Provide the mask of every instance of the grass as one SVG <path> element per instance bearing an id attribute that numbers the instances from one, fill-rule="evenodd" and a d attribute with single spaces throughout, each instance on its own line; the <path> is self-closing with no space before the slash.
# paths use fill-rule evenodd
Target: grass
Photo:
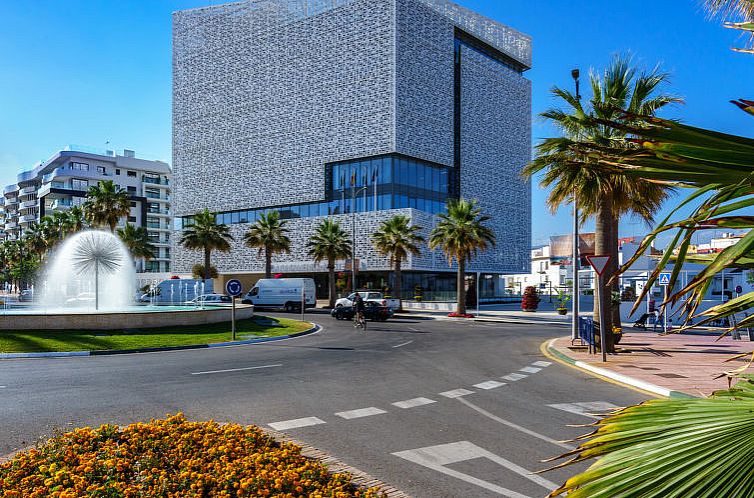
<path id="1" fill-rule="evenodd" d="M 214 324 L 157 328 L 110 330 L 106 331 L 52 330 L 26 331 L 0 331 L 0 353 L 108 350 L 118 350 L 217 343 L 231 341 L 230 322 Z M 242 340 L 257 337 L 286 335 L 304 331 L 310 328 L 312 324 L 291 319 L 257 316 L 249 319 L 238 320 L 236 324 L 236 340 Z"/>

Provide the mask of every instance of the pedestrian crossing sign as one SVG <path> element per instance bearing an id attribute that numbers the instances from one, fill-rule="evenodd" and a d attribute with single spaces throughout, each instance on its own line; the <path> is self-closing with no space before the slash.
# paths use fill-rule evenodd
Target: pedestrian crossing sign
<path id="1" fill-rule="evenodd" d="M 671 274 L 670 272 L 661 272 L 659 276 L 659 280 L 658 282 L 660 286 L 667 286 L 670 284 Z"/>

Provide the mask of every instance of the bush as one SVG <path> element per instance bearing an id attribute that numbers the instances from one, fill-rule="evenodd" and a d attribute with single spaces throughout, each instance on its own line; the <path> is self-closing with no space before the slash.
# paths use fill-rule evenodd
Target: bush
<path id="1" fill-rule="evenodd" d="M 540 299 L 535 287 L 533 286 L 527 286 L 524 291 L 522 299 L 522 310 L 527 311 L 536 311 Z"/>
<path id="2" fill-rule="evenodd" d="M 294 497 L 313 496 L 363 497 L 370 498 L 381 496 L 376 488 L 360 489 L 352 484 L 349 474 L 330 474 L 325 465 L 301 455 L 299 446 L 289 443 L 279 443 L 256 427 L 233 424 L 220 425 L 215 422 L 190 422 L 179 414 L 162 420 L 132 424 L 122 429 L 113 425 L 103 425 L 96 429 L 85 427 L 55 437 L 39 448 L 20 453 L 0 466 L 0 489 L 3 497 L 39 497 L 56 496 L 60 498 L 87 496 L 159 497 L 166 496 L 186 497 L 203 496 L 251 497 L 277 495 Z"/>
<path id="3" fill-rule="evenodd" d="M 204 264 L 196 264 L 192 266 L 192 274 L 193 278 L 198 279 L 204 279 Z M 210 278 L 218 278 L 218 272 L 215 266 L 210 265 Z"/>

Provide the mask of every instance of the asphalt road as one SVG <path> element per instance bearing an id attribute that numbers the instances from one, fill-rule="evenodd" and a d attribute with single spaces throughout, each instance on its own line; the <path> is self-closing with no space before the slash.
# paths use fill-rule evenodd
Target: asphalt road
<path id="1" fill-rule="evenodd" d="M 300 338 L 258 345 L 200 350 L 76 358 L 0 360 L 0 455 L 24 447 L 61 429 L 106 423 L 124 424 L 183 411 L 190 419 L 228 421 L 272 427 L 320 449 L 416 497 L 545 496 L 547 489 L 569 477 L 576 469 L 558 470 L 534 477 L 530 472 L 544 467 L 540 460 L 567 451 L 562 441 L 586 431 L 567 424 L 584 424 L 595 420 L 582 413 L 609 406 L 626 406 L 646 399 L 638 393 L 609 384 L 546 359 L 538 348 L 545 339 L 569 333 L 567 327 L 463 322 L 443 320 L 396 319 L 386 323 L 370 323 L 366 333 L 322 314 L 311 316 L 324 327 L 321 332 Z"/>

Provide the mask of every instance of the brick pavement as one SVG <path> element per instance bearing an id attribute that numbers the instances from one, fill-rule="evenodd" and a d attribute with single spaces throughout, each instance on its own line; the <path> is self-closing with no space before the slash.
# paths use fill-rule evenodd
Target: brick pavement
<path id="1" fill-rule="evenodd" d="M 584 349 L 571 349 L 571 337 L 562 337 L 554 341 L 551 347 L 574 360 L 582 362 L 671 390 L 678 391 L 695 396 L 707 395 L 716 390 L 728 388 L 728 378 L 716 378 L 722 373 L 747 365 L 749 358 L 726 362 L 730 358 L 740 353 L 751 352 L 754 348 L 754 342 L 749 342 L 744 334 L 744 340 L 736 341 L 727 336 L 718 340 L 716 335 L 689 332 L 664 336 L 650 331 L 629 331 L 624 336 L 617 348 L 618 354 L 608 356 L 607 363 L 602 363 L 600 355 L 591 355 Z M 754 374 L 754 366 L 749 370 Z"/>

